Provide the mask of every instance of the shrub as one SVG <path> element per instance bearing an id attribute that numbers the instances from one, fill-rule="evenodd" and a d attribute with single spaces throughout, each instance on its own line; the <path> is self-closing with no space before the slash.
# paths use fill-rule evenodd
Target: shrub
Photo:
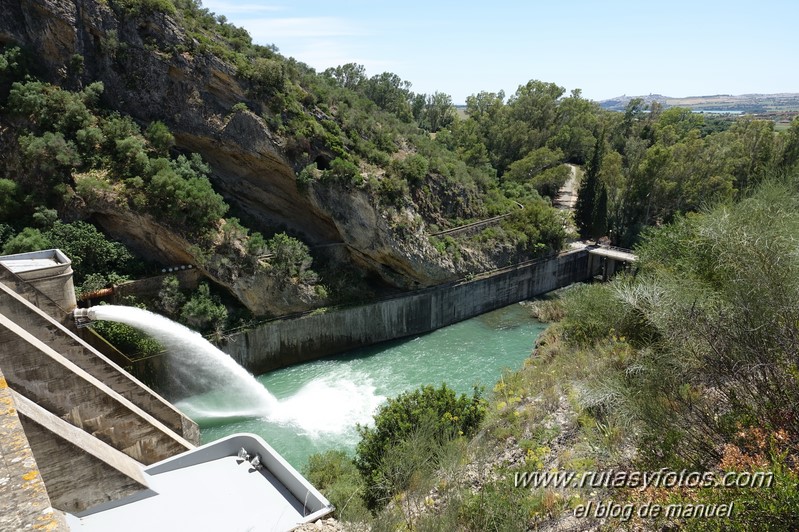
<path id="1" fill-rule="evenodd" d="M 323 179 L 327 181 L 332 181 L 346 186 L 347 185 L 361 186 L 364 182 L 357 165 L 350 161 L 341 157 L 337 157 L 331 161 L 329 169 L 323 172 Z"/>
<path id="2" fill-rule="evenodd" d="M 175 316 L 179 313 L 185 302 L 186 298 L 180 290 L 179 282 L 177 277 L 173 275 L 169 275 L 164 278 L 158 294 L 158 307 L 169 316 Z"/>
<path id="3" fill-rule="evenodd" d="M 196 234 L 202 234 L 211 230 L 227 212 L 228 206 L 220 195 L 216 193 L 206 175 L 208 168 L 197 155 L 189 159 L 180 155 L 176 161 L 161 160 L 160 168 L 151 179 L 148 189 L 154 213 L 166 218 Z"/>
<path id="4" fill-rule="evenodd" d="M 103 194 L 112 190 L 112 186 L 104 172 L 94 171 L 73 175 L 76 183 L 75 188 L 76 193 L 85 201 L 90 204 L 101 198 Z"/>
<path id="5" fill-rule="evenodd" d="M 133 359 L 153 356 L 164 350 L 163 346 L 153 339 L 142 332 L 132 327 L 122 323 L 107 321 L 96 321 L 91 324 L 93 329 L 115 347 Z"/>
<path id="6" fill-rule="evenodd" d="M 429 170 L 429 164 L 426 158 L 417 154 L 412 154 L 401 160 L 397 161 L 393 164 L 395 171 L 405 180 L 412 184 L 417 184 L 422 182 L 425 178 Z"/>
<path id="7" fill-rule="evenodd" d="M 412 473 L 386 461 L 400 455 L 402 450 L 409 450 L 407 442 L 413 439 L 420 443 L 424 440 L 429 445 L 430 459 L 435 462 L 435 448 L 459 436 L 472 437 L 485 414 L 485 403 L 480 390 L 476 389 L 471 397 L 457 394 L 443 383 L 440 388 L 425 386 L 391 399 L 378 410 L 374 417 L 374 427 L 358 426 L 361 439 L 356 448 L 356 465 L 367 485 L 365 499 L 368 507 L 374 511 L 385 505 L 391 495 L 408 487 Z M 420 434 L 419 427 L 427 429 Z M 422 452 L 417 446 L 416 451 Z"/>
<path id="8" fill-rule="evenodd" d="M 111 4 L 122 13 L 128 16 L 135 16 L 148 15 L 154 13 L 162 13 L 170 15 L 174 15 L 176 11 L 175 5 L 169 0 L 112 0 Z"/>
<path id="9" fill-rule="evenodd" d="M 274 255 L 270 259 L 273 273 L 283 277 L 287 280 L 292 279 L 297 279 L 302 280 L 304 276 L 309 270 L 312 260 L 308 247 L 301 241 L 284 233 L 278 233 L 266 242 L 267 249 Z"/>
<path id="10" fill-rule="evenodd" d="M 18 234 L 7 240 L 3 248 L 3 254 L 15 254 L 41 250 L 50 248 L 52 245 L 48 238 L 38 229 L 30 227 L 26 227 Z"/>
<path id="11" fill-rule="evenodd" d="M 21 191 L 19 185 L 14 181 L 8 179 L 0 178 L 0 221 L 15 222 L 21 213 L 22 207 L 20 201 Z"/>
<path id="12" fill-rule="evenodd" d="M 366 521 L 370 516 L 363 500 L 365 486 L 352 459 L 343 451 L 332 450 L 324 453 L 311 455 L 305 469 L 305 476 L 315 487 L 321 491 L 336 508 L 336 514 L 339 520 L 346 521 Z"/>
<path id="13" fill-rule="evenodd" d="M 389 175 L 385 175 L 379 182 L 377 191 L 379 196 L 383 203 L 390 206 L 401 207 L 407 200 L 410 193 L 408 185 L 406 181 L 400 177 Z"/>
<path id="14" fill-rule="evenodd" d="M 224 328 L 228 315 L 227 309 L 219 301 L 217 297 L 211 295 L 209 287 L 207 283 L 201 283 L 197 290 L 187 302 L 183 305 L 180 316 L 182 321 L 191 327 L 204 332 L 210 331 L 219 334 Z"/>
<path id="15" fill-rule="evenodd" d="M 78 221 L 67 224 L 57 221 L 44 235 L 53 247 L 59 248 L 70 257 L 75 274 L 75 282 L 82 283 L 84 277 L 91 273 L 99 273 L 107 276 L 119 271 L 128 270 L 133 264 L 133 255 L 120 243 L 109 240 L 91 224 L 82 221 Z"/>
<path id="16" fill-rule="evenodd" d="M 175 143 L 175 139 L 166 125 L 159 121 L 153 121 L 148 127 L 145 133 L 146 138 L 154 148 L 156 153 L 160 155 L 166 155 Z"/>

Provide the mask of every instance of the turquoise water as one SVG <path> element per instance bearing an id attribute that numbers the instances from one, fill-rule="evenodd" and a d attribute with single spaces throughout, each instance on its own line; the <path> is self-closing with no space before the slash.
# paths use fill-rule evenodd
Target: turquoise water
<path id="1" fill-rule="evenodd" d="M 267 373 L 257 378 L 279 401 L 276 410 L 261 418 L 217 419 L 210 417 L 199 419 L 203 443 L 237 432 L 251 432 L 260 435 L 293 465 L 301 470 L 310 454 L 331 449 L 353 450 L 358 440 L 356 425 L 369 423 L 375 410 L 385 399 L 426 384 L 438 386 L 443 382 L 460 393 L 471 393 L 474 385 L 483 385 L 489 392 L 505 368 L 517 369 L 531 352 L 536 338 L 545 326 L 532 318 L 524 306 L 516 304 L 421 336 L 356 350 L 343 354 Z M 209 405 L 223 405 L 237 399 L 235 390 L 219 390 L 183 401 L 178 405 L 190 415 L 192 410 L 212 410 Z"/>

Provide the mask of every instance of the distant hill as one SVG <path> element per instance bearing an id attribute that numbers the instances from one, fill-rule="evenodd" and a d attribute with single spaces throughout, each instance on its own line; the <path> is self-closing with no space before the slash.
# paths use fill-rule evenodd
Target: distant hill
<path id="1" fill-rule="evenodd" d="M 656 94 L 652 94 L 644 96 L 622 96 L 598 102 L 600 106 L 605 109 L 617 111 L 624 111 L 629 102 L 635 98 L 642 98 L 646 103 L 657 102 L 666 107 L 686 107 L 696 111 L 715 112 L 726 112 L 740 114 L 763 114 L 793 112 L 799 112 L 799 93 L 780 93 L 776 94 L 715 95 L 695 96 L 677 98 Z"/>

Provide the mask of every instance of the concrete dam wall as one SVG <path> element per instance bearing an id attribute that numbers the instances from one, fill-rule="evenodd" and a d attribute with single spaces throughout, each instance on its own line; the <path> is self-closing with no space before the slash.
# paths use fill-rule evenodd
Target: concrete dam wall
<path id="1" fill-rule="evenodd" d="M 428 332 L 516 302 L 532 298 L 573 283 L 587 280 L 591 275 L 592 265 L 586 248 L 562 253 L 554 257 L 528 262 L 486 274 L 474 279 L 433 287 L 397 297 L 358 306 L 332 309 L 322 313 L 313 313 L 297 318 L 272 321 L 227 337 L 220 347 L 245 367 L 255 374 L 380 342 Z"/>

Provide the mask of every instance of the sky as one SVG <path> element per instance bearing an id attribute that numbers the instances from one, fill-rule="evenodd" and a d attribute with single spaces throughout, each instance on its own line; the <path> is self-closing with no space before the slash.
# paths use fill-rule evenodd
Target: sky
<path id="1" fill-rule="evenodd" d="M 367 0 L 343 1 L 315 0 L 202 0 L 203 6 L 249 31 L 255 43 L 276 45 L 281 54 L 303 62 L 319 71 L 346 63 L 363 64 L 369 76 L 391 71 L 412 84 L 411 90 L 417 93 L 447 92 L 455 104 L 465 103 L 467 97 L 482 91 L 512 93 L 532 78 L 555 83 L 569 91 L 579 88 L 586 99 L 601 100 L 623 95 L 661 94 L 674 97 L 723 94 L 799 92 L 799 34 L 795 27 L 799 12 L 797 0 L 724 1 L 578 0 L 491 0 L 475 1 Z"/>

